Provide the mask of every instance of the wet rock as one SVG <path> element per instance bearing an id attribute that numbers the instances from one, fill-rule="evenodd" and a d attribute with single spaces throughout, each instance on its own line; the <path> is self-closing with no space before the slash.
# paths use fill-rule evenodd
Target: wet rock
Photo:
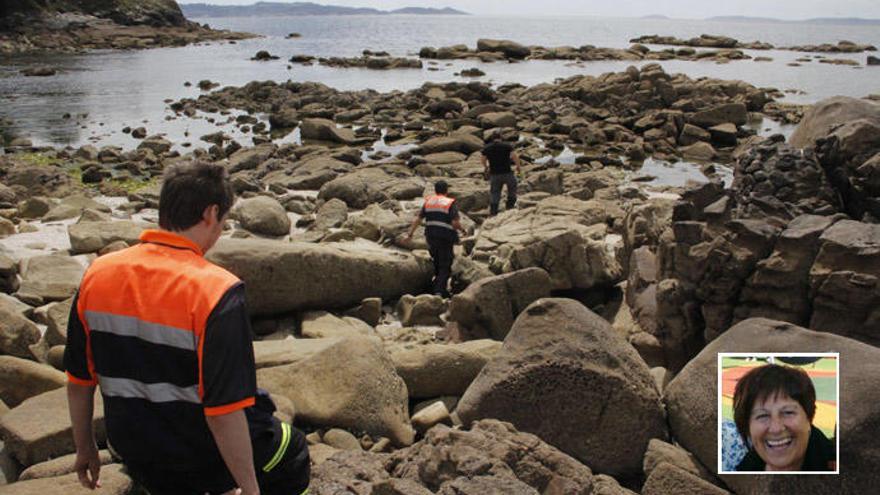
<path id="1" fill-rule="evenodd" d="M 477 51 L 482 52 L 502 52 L 506 57 L 516 59 L 523 59 L 527 57 L 531 54 L 531 50 L 529 48 L 512 41 L 508 40 L 479 39 L 477 42 Z"/>
<path id="2" fill-rule="evenodd" d="M 563 299 L 540 299 L 528 307 L 515 323 L 498 354 L 489 362 L 463 396 L 456 409 L 457 414 L 465 424 L 488 417 L 509 421 L 524 431 L 529 431 L 588 465 L 613 475 L 626 475 L 640 472 L 643 455 L 651 438 L 665 438 L 667 434 L 664 417 L 657 390 L 647 367 L 632 347 L 603 320 L 575 301 Z M 604 415 L 605 408 L 626 409 L 628 414 Z"/>
<path id="3" fill-rule="evenodd" d="M 157 156 L 170 151 L 173 145 L 170 141 L 159 135 L 156 135 L 145 138 L 137 147 L 138 150 L 148 150 L 153 152 Z"/>
<path id="4" fill-rule="evenodd" d="M 397 373 L 403 378 L 411 398 L 429 398 L 445 396 L 461 396 L 486 363 L 494 356 L 501 345 L 499 342 L 488 340 L 475 340 L 459 344 L 434 344 L 390 347 L 389 352 Z"/>
<path id="5" fill-rule="evenodd" d="M 37 67 L 33 68 L 28 68 L 21 71 L 21 74 L 28 77 L 44 77 L 53 76 L 57 74 L 57 70 L 51 67 Z"/>
<path id="6" fill-rule="evenodd" d="M 840 381 L 839 402 L 851 404 L 847 414 L 841 416 L 840 431 L 851 431 L 850 441 L 840 443 L 839 459 L 846 459 L 852 470 L 845 476 L 753 476 L 721 475 L 724 481 L 735 493 L 814 493 L 871 491 L 878 481 L 878 473 L 870 466 L 875 466 L 880 460 L 869 434 L 880 425 L 880 411 L 872 397 L 877 394 L 872 378 L 880 372 L 880 351 L 875 347 L 832 334 L 807 330 L 788 323 L 760 318 L 754 318 L 741 322 L 723 333 L 686 366 L 669 385 L 664 397 L 673 434 L 681 445 L 696 456 L 702 464 L 714 472 L 717 465 L 716 419 L 717 409 L 717 352 L 840 352 L 840 374 L 850 379 Z"/>
<path id="7" fill-rule="evenodd" d="M 744 125 L 747 121 L 747 109 L 745 104 L 739 103 L 726 103 L 728 104 L 719 105 L 706 110 L 700 111 L 695 113 L 690 117 L 689 122 L 693 124 L 704 128 L 708 128 L 722 124 L 730 123 L 737 125 Z"/>
<path id="8" fill-rule="evenodd" d="M 408 397 L 405 384 L 395 372 L 393 364 L 385 351 L 376 340 L 363 337 L 345 339 L 311 357 L 292 365 L 260 369 L 258 373 L 258 383 L 262 387 L 290 398 L 295 404 L 298 419 L 314 425 L 333 426 L 364 431 L 374 436 L 386 436 L 398 445 L 410 445 L 414 439 L 408 416 Z M 340 359 L 345 362 L 347 366 L 339 366 Z"/>
<path id="9" fill-rule="evenodd" d="M 147 131 L 145 127 L 140 127 L 133 129 L 131 132 L 131 136 L 136 139 L 142 139 L 146 138 L 147 134 Z"/>
<path id="10" fill-rule="evenodd" d="M 505 274 L 482 279 L 468 286 L 466 290 L 452 297 L 449 310 L 449 320 L 459 323 L 459 329 L 465 339 L 491 338 L 496 340 L 503 341 L 520 312 L 536 300 L 550 295 L 551 281 L 546 271 L 540 268 L 527 268 Z"/>
<path id="11" fill-rule="evenodd" d="M 277 314 L 312 308 L 348 308 L 368 297 L 397 298 L 406 293 L 416 293 L 429 283 L 431 270 L 428 261 L 416 258 L 411 255 L 387 249 L 366 241 L 319 245 L 304 243 L 279 243 L 267 240 L 221 239 L 207 255 L 210 260 L 229 270 L 245 281 L 249 308 L 253 314 Z"/>
<path id="12" fill-rule="evenodd" d="M 253 61 L 264 61 L 277 60 L 280 58 L 277 56 L 271 55 L 268 51 L 264 50 L 260 50 L 250 59 Z"/>
<path id="13" fill-rule="evenodd" d="M 679 149 L 683 157 L 690 160 L 706 162 L 710 161 L 715 157 L 717 153 L 711 144 L 704 142 L 697 142 L 693 144 Z"/>
<path id="14" fill-rule="evenodd" d="M 29 398 L 47 391 L 62 387 L 66 384 L 67 380 L 64 374 L 50 367 L 32 361 L 11 356 L 0 356 L 0 399 L 10 407 L 15 407 L 25 400 Z"/>
<path id="15" fill-rule="evenodd" d="M 0 417 L 0 434 L 4 439 L 8 451 L 25 467 L 60 456 L 75 452 L 67 401 L 67 393 L 65 388 L 60 388 L 30 398 Z M 93 425 L 97 442 L 102 445 L 105 441 L 103 406 L 101 394 L 95 394 L 95 412 Z"/>
<path id="16" fill-rule="evenodd" d="M 342 128 L 338 128 L 334 122 L 328 119 L 312 118 L 305 118 L 300 125 L 301 135 L 303 139 L 310 139 L 335 142 L 345 144 L 353 144 L 356 140 L 354 134 L 350 129 Z"/>
<path id="17" fill-rule="evenodd" d="M 241 224 L 243 228 L 256 234 L 271 236 L 282 236 L 290 233 L 291 221 L 284 208 L 276 199 L 265 196 L 256 196 L 258 197 L 244 199 L 239 202 L 234 209 L 234 216 Z"/>

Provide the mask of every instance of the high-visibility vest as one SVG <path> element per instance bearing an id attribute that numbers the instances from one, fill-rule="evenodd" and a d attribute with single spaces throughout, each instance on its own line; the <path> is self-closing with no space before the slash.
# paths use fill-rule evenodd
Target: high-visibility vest
<path id="1" fill-rule="evenodd" d="M 201 401 L 205 395 L 202 364 L 207 320 L 226 292 L 241 282 L 236 276 L 204 259 L 198 246 L 187 239 L 167 231 L 148 230 L 141 235 L 141 244 L 97 258 L 85 273 L 78 295 L 76 310 L 86 334 L 89 381 L 69 374 L 70 381 L 85 385 L 98 383 L 103 396 L 108 437 L 124 459 L 146 462 L 150 459 L 137 459 L 148 454 L 165 456 L 168 463 L 216 463 L 217 450 L 204 416 L 223 414 L 254 404 L 254 397 L 216 408 L 205 407 Z"/>
<path id="2" fill-rule="evenodd" d="M 444 195 L 434 195 L 427 197 L 423 209 L 426 222 L 426 229 L 425 234 L 427 238 L 444 239 L 453 241 L 457 239 L 457 233 L 452 224 L 453 218 L 451 211 L 455 199 Z"/>

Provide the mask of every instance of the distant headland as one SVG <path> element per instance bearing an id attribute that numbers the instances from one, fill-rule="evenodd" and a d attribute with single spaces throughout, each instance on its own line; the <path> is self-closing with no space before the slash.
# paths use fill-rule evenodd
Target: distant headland
<path id="1" fill-rule="evenodd" d="M 310 15 L 391 15 L 398 14 L 421 15 L 470 15 L 469 13 L 448 7 L 444 8 L 432 8 L 408 7 L 392 10 L 384 10 L 373 8 L 351 7 L 325 5 L 309 2 L 282 3 L 278 2 L 258 2 L 250 5 L 239 5 L 225 6 L 202 3 L 192 4 L 181 4 L 180 6 L 185 16 L 189 18 L 222 17 L 276 16 L 283 15 L 295 16 Z"/>

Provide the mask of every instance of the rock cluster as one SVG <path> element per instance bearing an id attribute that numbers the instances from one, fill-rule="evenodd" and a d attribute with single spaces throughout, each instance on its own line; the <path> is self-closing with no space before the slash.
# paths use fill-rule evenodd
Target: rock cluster
<path id="1" fill-rule="evenodd" d="M 787 50 L 805 52 L 846 53 L 856 53 L 878 50 L 875 46 L 867 44 L 860 44 L 845 40 L 841 40 L 837 44 L 825 43 L 814 45 L 800 45 L 788 47 L 776 47 L 769 43 L 757 41 L 753 42 L 743 42 L 730 37 L 717 35 L 703 34 L 698 37 L 687 39 L 682 39 L 672 36 L 645 35 L 630 40 L 631 43 L 697 47 L 712 48 L 763 50 Z"/>

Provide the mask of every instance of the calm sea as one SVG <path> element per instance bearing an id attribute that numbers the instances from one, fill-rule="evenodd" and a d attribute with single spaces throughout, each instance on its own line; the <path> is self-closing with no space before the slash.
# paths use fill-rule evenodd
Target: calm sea
<path id="1" fill-rule="evenodd" d="M 194 146 L 203 146 L 197 136 L 217 131 L 219 123 L 211 123 L 204 117 L 171 120 L 166 101 L 199 96 L 199 90 L 183 83 L 209 79 L 224 85 L 241 85 L 253 80 L 318 81 L 339 89 L 408 90 L 427 82 L 464 80 L 453 74 L 464 68 L 480 67 L 487 75 L 479 79 L 497 84 L 515 82 L 531 85 L 579 74 L 595 74 L 626 69 L 630 62 L 591 62 L 575 65 L 560 61 L 484 64 L 470 60 L 439 63 L 439 71 L 413 69 L 381 71 L 290 65 L 285 61 L 295 54 L 326 56 L 358 56 L 363 49 L 384 50 L 396 56 L 415 55 L 422 46 L 441 46 L 463 43 L 473 48 L 480 37 L 511 39 L 525 44 L 627 47 L 631 38 L 646 34 L 674 35 L 683 39 L 705 33 L 731 36 L 744 41 L 760 40 L 780 46 L 848 40 L 880 46 L 880 29 L 874 26 L 818 25 L 583 17 L 533 18 L 466 16 L 312 16 L 298 17 L 195 19 L 221 28 L 258 33 L 266 37 L 232 44 L 218 43 L 196 46 L 125 52 L 106 51 L 73 56 L 0 58 L 0 116 L 14 120 L 14 132 L 30 138 L 38 145 L 112 144 L 132 149 L 139 142 L 121 132 L 121 128 L 145 126 L 150 133 L 163 133 L 176 142 L 192 142 Z M 742 61 L 721 65 L 710 62 L 662 62 L 667 71 L 727 79 L 741 79 L 758 86 L 798 91 L 785 97 L 787 102 L 810 103 L 836 94 L 859 97 L 880 92 L 880 67 L 865 67 L 866 54 L 828 56 L 856 59 L 864 66 L 860 69 L 809 62 L 798 68 L 785 65 L 806 54 L 786 51 L 750 52 L 751 56 L 772 56 L 773 62 Z M 20 69 L 47 64 L 60 70 L 58 75 L 46 78 L 21 77 Z M 256 62 L 248 60 L 259 50 L 267 50 L 281 59 L 269 62 Z M 223 130 L 236 137 L 235 126 L 221 126 Z M 301 38 L 284 39 L 291 32 L 301 33 Z"/>

